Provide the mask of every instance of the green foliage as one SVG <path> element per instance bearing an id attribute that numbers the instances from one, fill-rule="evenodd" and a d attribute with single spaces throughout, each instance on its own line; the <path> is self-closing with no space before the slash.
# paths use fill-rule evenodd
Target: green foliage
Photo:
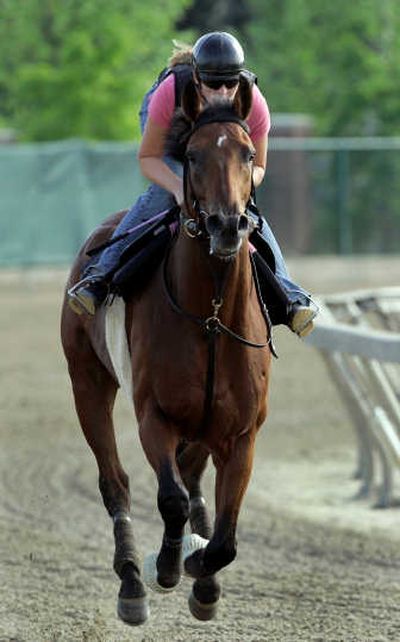
<path id="1" fill-rule="evenodd" d="M 204 33 L 208 31 L 222 30 L 227 31 L 238 30 L 242 30 L 244 25 L 250 18 L 250 10 L 247 0 L 193 0 L 192 2 L 182 17 L 178 22 L 177 28 L 195 28 L 199 33 Z"/>
<path id="2" fill-rule="evenodd" d="M 341 0 L 331 3 L 318 0 L 249 0 L 254 15 L 248 30 L 250 47 L 249 64 L 258 71 L 261 86 L 265 89 L 273 112 L 305 112 L 315 116 L 318 133 L 328 135 L 377 135 L 400 133 L 400 94 L 398 84 L 400 61 L 400 3 L 396 0 L 356 0 L 352 2 Z"/>
<path id="3" fill-rule="evenodd" d="M 191 27 L 196 34 L 215 29 L 234 31 L 242 41 L 247 54 L 248 67 L 257 73 L 261 87 L 266 93 L 272 112 L 303 112 L 314 115 L 317 133 L 324 135 L 381 135 L 400 134 L 400 93 L 398 87 L 400 60 L 400 2 L 396 0 L 337 0 L 333 4 L 322 0 L 154 0 L 149 4 L 136 0 L 0 0 L 0 122 L 17 129 L 24 140 L 44 140 L 73 137 L 100 139 L 131 139 L 139 134 L 138 111 L 142 96 L 170 55 L 172 38 L 193 41 L 193 34 L 178 33 L 178 29 Z"/>
<path id="4" fill-rule="evenodd" d="M 143 95 L 166 62 L 172 46 L 173 26 L 189 0 L 153 0 L 150 4 L 131 0 L 9 0 L 0 0 L 0 58 L 2 62 L 0 73 L 0 118 L 5 119 L 8 125 L 16 128 L 24 140 L 47 140 L 72 137 L 99 139 L 132 139 L 139 131 L 137 112 Z"/>

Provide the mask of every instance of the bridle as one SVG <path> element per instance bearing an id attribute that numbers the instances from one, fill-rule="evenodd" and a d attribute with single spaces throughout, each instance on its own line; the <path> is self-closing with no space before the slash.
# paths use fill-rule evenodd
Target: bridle
<path id="1" fill-rule="evenodd" d="M 198 201 L 195 197 L 190 203 L 189 194 L 194 195 L 195 191 L 193 187 L 189 161 L 187 154 L 185 152 L 183 167 L 184 205 L 184 209 L 181 209 L 180 217 L 180 221 L 184 231 L 190 238 L 203 237 L 207 237 L 206 227 L 205 223 L 212 214 L 201 208 Z M 193 134 L 205 125 L 217 122 L 237 123 L 248 135 L 249 129 L 247 123 L 238 116 L 233 113 L 223 113 L 211 116 L 208 112 L 203 112 L 198 118 L 189 133 L 186 139 L 186 149 Z M 262 227 L 262 219 L 255 204 L 255 189 L 253 180 L 252 178 L 249 198 L 244 211 L 240 216 L 246 218 L 249 226 L 256 226 L 254 220 L 247 212 L 252 211 L 257 214 L 258 220 L 258 225 Z M 186 217 L 185 212 L 194 211 L 196 217 Z"/>
<path id="2" fill-rule="evenodd" d="M 195 197 L 190 204 L 187 192 L 194 194 L 190 171 L 189 162 L 185 156 L 184 163 L 184 171 L 183 175 L 184 187 L 184 210 L 181 208 L 180 217 L 180 222 L 186 235 L 192 238 L 202 237 L 210 238 L 206 230 L 207 224 L 207 220 L 213 215 L 201 208 L 198 201 Z M 252 183 L 251 194 L 245 208 L 245 211 L 239 215 L 241 219 L 246 219 L 249 226 L 255 228 L 257 225 L 252 217 L 248 214 L 248 210 L 255 205 L 253 195 L 254 191 L 253 180 Z M 190 211 L 194 211 L 196 217 L 189 217 L 184 213 Z"/>
<path id="3" fill-rule="evenodd" d="M 262 343 L 253 342 L 241 336 L 221 322 L 219 314 L 224 302 L 223 295 L 228 269 L 224 271 L 224 278 L 219 279 L 211 269 L 214 282 L 214 296 L 211 301 L 212 313 L 209 317 L 203 318 L 185 311 L 179 304 L 172 292 L 168 277 L 168 261 L 171 249 L 170 247 L 164 259 L 163 268 L 163 281 L 165 295 L 172 309 L 177 313 L 202 328 L 208 338 L 208 360 L 202 421 L 199 429 L 199 433 L 207 426 L 211 418 L 214 390 L 216 351 L 216 339 L 221 333 L 247 347 L 258 349 L 268 347 L 273 355 L 277 357 L 273 342 L 271 321 L 266 306 L 262 299 L 260 286 L 253 258 L 249 252 L 253 278 L 260 306 L 267 327 L 267 340 Z M 187 218 L 181 209 L 181 225 L 187 236 L 192 239 L 204 239 L 208 238 L 205 225 L 205 221 L 210 214 L 206 211 L 201 209 L 197 199 L 193 197 L 193 202 L 189 205 L 189 190 L 192 197 L 195 193 L 192 183 L 188 158 L 185 153 L 183 178 L 184 186 L 184 203 L 186 212 L 194 211 L 197 218 Z M 237 122 L 248 134 L 248 128 L 245 122 L 233 114 L 226 115 L 222 114 L 211 118 L 206 114 L 200 116 L 193 127 L 186 141 L 186 147 L 190 137 L 201 127 L 212 122 Z M 247 209 L 254 211 L 260 216 L 254 202 L 254 186 L 252 181 L 250 197 L 246 207 L 246 214 L 248 218 Z"/>

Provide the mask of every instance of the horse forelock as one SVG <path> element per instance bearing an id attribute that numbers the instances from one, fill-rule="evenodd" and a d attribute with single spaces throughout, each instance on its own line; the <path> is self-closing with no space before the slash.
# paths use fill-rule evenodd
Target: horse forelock
<path id="1" fill-rule="evenodd" d="M 214 123 L 237 124 L 249 135 L 249 128 L 246 122 L 239 117 L 231 101 L 222 98 L 206 106 L 196 121 L 193 123 L 186 117 L 182 109 L 178 109 L 174 116 L 166 144 L 166 152 L 182 161 L 191 136 L 205 125 Z"/>
<path id="2" fill-rule="evenodd" d="M 205 125 L 215 123 L 234 123 L 238 124 L 249 134 L 249 128 L 247 124 L 237 113 L 231 100 L 221 98 L 206 106 L 206 107 L 200 114 L 197 120 L 193 124 L 193 131 Z"/>

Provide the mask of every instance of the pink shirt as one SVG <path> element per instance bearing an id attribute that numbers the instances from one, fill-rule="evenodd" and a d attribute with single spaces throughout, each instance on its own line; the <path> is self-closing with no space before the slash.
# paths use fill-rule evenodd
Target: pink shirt
<path id="1" fill-rule="evenodd" d="M 163 80 L 151 97 L 149 105 L 149 116 L 158 126 L 169 129 L 175 109 L 175 81 L 174 74 L 172 73 L 164 80 Z M 250 137 L 254 143 L 269 132 L 271 123 L 269 110 L 265 99 L 256 85 L 253 85 L 252 96 L 252 105 L 249 116 L 246 121 L 250 129 Z"/>

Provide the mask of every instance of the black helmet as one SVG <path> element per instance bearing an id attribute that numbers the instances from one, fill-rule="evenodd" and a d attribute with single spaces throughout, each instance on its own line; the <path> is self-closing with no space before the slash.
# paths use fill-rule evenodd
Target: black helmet
<path id="1" fill-rule="evenodd" d="M 204 35 L 197 40 L 193 48 L 192 55 L 192 63 L 195 70 L 201 80 L 227 79 L 238 78 L 240 73 L 244 68 L 244 53 L 240 44 L 236 38 L 227 32 L 212 32 Z"/>

